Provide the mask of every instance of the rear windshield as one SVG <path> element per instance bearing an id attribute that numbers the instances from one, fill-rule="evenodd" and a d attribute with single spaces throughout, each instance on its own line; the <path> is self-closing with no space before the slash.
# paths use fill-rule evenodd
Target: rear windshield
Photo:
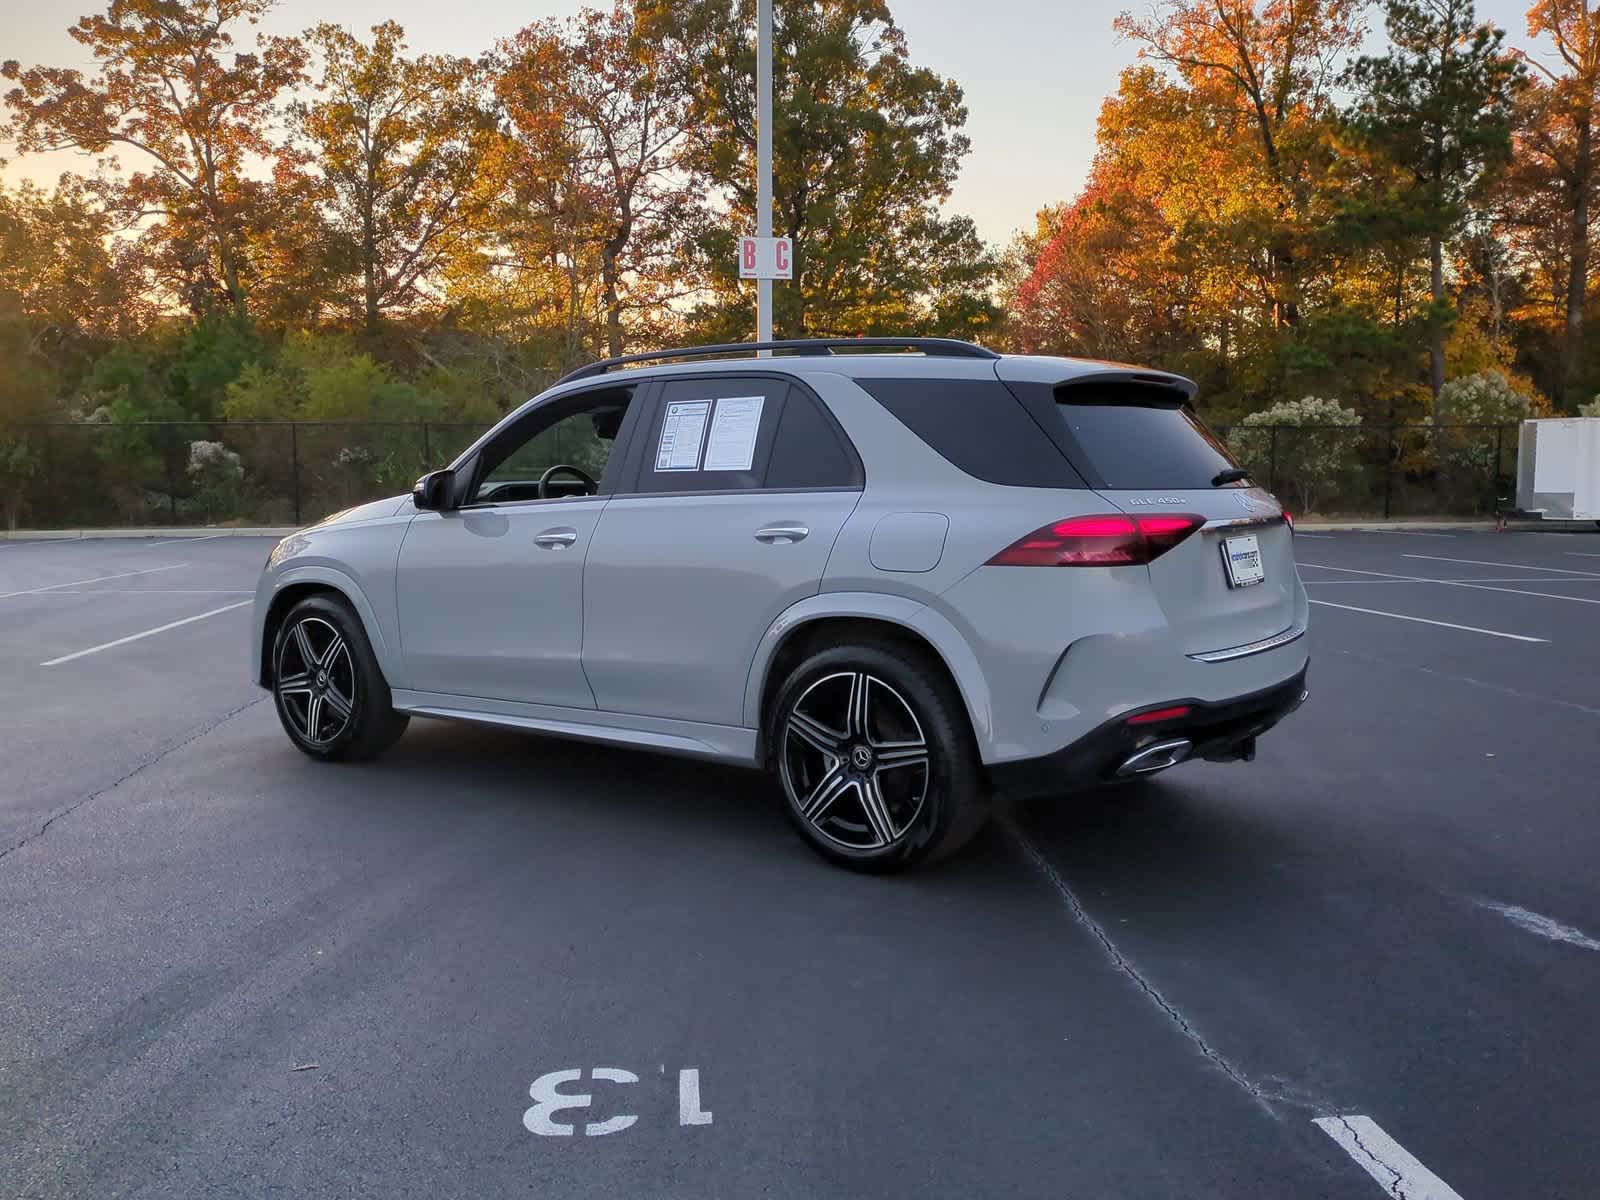
<path id="1" fill-rule="evenodd" d="M 1084 460 L 1110 489 L 1207 489 L 1218 474 L 1239 465 L 1222 442 L 1202 425 L 1188 405 L 1135 392 L 1108 392 L 1068 389 L 1057 392 L 1057 408 Z"/>

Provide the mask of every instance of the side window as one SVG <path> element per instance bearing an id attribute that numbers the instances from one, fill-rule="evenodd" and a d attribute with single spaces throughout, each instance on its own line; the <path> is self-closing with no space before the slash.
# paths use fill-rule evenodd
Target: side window
<path id="1" fill-rule="evenodd" d="M 722 377 L 671 381 L 662 386 L 645 429 L 637 490 L 644 493 L 659 493 L 751 490 L 764 486 L 775 435 L 790 388 L 787 383 L 766 378 Z"/>
<path id="2" fill-rule="evenodd" d="M 859 460 L 841 432 L 822 410 L 818 401 L 798 387 L 792 387 L 787 396 L 776 434 L 765 482 L 768 489 L 861 488 L 863 481 Z"/>
<path id="3" fill-rule="evenodd" d="M 472 493 L 466 503 L 496 503 L 580 497 L 596 494 L 604 477 L 634 389 L 618 388 L 559 399 L 536 410 L 485 449 Z M 577 469 L 554 473 L 541 490 L 540 479 L 556 465 Z"/>

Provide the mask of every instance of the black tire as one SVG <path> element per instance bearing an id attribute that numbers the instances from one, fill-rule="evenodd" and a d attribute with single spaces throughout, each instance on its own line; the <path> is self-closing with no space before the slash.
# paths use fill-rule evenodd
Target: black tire
<path id="1" fill-rule="evenodd" d="M 406 728 L 410 717 L 393 709 L 391 694 L 359 618 L 345 601 L 328 595 L 315 595 L 298 602 L 285 616 L 274 639 L 271 663 L 272 692 L 280 721 L 293 744 L 308 756 L 325 761 L 358 761 L 375 757 L 393 745 Z"/>
<path id="2" fill-rule="evenodd" d="M 949 682 L 920 656 L 889 643 L 861 643 L 827 648 L 808 656 L 779 687 L 767 716 L 766 741 L 769 762 L 798 832 L 817 852 L 834 863 L 864 872 L 891 872 L 944 859 L 970 840 L 989 817 L 989 797 L 965 708 Z M 919 766 L 915 746 L 918 741 L 926 749 Z"/>

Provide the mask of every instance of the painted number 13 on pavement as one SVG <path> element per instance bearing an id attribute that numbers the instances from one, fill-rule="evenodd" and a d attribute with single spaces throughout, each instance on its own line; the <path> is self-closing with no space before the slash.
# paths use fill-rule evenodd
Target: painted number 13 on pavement
<path id="1" fill-rule="evenodd" d="M 636 1114 L 616 1113 L 596 1120 L 576 1121 L 557 1120 L 557 1116 L 570 1110 L 590 1110 L 594 1104 L 592 1094 L 559 1091 L 563 1085 L 581 1083 L 584 1073 L 580 1067 L 549 1072 L 539 1077 L 530 1085 L 529 1094 L 534 1103 L 523 1113 L 523 1124 L 530 1132 L 542 1136 L 572 1136 L 581 1124 L 584 1136 L 603 1136 L 627 1130 L 639 1120 Z M 678 1071 L 679 1126 L 712 1124 L 713 1113 L 701 1107 L 699 1069 L 690 1068 Z M 595 1082 L 630 1085 L 639 1083 L 639 1077 L 630 1071 L 614 1067 L 594 1067 L 588 1073 Z"/>

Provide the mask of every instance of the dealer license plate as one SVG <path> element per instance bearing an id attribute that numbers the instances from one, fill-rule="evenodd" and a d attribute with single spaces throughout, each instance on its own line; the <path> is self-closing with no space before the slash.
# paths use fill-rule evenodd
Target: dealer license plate
<path id="1" fill-rule="evenodd" d="M 1263 582 L 1265 577 L 1264 568 L 1257 535 L 1245 535 L 1223 539 L 1222 551 L 1230 586 L 1236 588 L 1246 587 Z"/>

